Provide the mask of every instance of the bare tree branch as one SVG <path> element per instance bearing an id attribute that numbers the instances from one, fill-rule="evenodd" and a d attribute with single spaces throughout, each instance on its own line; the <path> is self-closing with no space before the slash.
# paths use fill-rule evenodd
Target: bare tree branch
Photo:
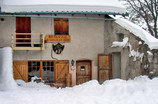
<path id="1" fill-rule="evenodd" d="M 131 11 L 136 14 L 134 18 L 134 16 L 130 17 L 135 20 L 137 20 L 135 19 L 140 20 L 141 17 L 145 22 L 147 24 L 148 30 L 149 31 L 151 35 L 156 36 L 154 37 L 158 38 L 158 24 L 157 26 L 158 20 L 158 0 L 123 0 L 125 1 L 129 4 L 132 9 Z M 139 22 L 141 21 L 137 21 Z"/>

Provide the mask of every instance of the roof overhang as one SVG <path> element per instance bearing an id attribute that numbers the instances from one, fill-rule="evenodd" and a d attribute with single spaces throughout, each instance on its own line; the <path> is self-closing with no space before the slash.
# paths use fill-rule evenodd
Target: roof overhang
<path id="1" fill-rule="evenodd" d="M 119 4 L 118 0 L 114 0 L 110 3 L 108 3 L 112 0 L 92 0 L 92 2 L 85 2 L 82 0 L 80 0 L 84 2 L 81 3 L 75 0 L 69 0 L 70 2 L 71 3 L 61 2 L 65 0 L 60 0 L 60 2 L 57 2 L 56 0 L 52 0 L 52 1 L 56 1 L 56 2 L 57 3 L 51 2 L 50 1 L 50 0 L 46 0 L 50 2 L 46 3 L 43 3 L 39 1 L 43 1 L 41 0 L 38 1 L 40 2 L 33 2 L 32 4 L 28 1 L 30 0 L 25 1 L 25 2 L 21 0 L 14 0 L 14 2 L 12 2 L 9 0 L 3 0 L 1 11 L 2 12 L 7 13 L 32 14 L 99 14 L 116 15 L 127 15 L 127 12 L 125 8 Z M 72 2 L 72 1 L 76 1 L 77 2 Z M 116 4 L 113 3 L 116 2 Z M 33 0 L 35 1 L 37 0 Z M 95 3 L 96 1 L 96 5 Z"/>

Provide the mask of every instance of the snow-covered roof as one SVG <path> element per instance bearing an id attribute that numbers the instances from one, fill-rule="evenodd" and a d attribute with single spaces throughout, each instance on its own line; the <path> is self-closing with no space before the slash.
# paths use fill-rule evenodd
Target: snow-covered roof
<path id="1" fill-rule="evenodd" d="M 2 12 L 8 12 L 12 13 L 17 12 L 53 12 L 74 13 L 84 13 L 82 12 L 89 13 L 99 13 L 106 14 L 104 13 L 111 14 L 125 14 L 127 13 L 126 10 L 121 4 L 118 0 L 3 0 L 2 3 Z"/>
<path id="2" fill-rule="evenodd" d="M 136 36 L 143 40 L 145 43 L 146 44 L 148 45 L 151 50 L 154 49 L 158 49 L 158 39 L 157 39 L 150 34 L 139 26 L 133 23 L 128 20 L 121 18 L 114 18 L 117 20 L 115 22 L 123 27 L 128 30 Z"/>

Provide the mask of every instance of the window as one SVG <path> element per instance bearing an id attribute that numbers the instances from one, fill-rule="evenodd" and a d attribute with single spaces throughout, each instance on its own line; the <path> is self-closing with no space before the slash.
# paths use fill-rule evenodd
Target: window
<path id="1" fill-rule="evenodd" d="M 27 34 L 30 33 L 31 33 L 31 18 L 29 17 L 16 17 L 16 46 L 25 46 L 26 48 L 26 46 L 30 47 L 31 45 L 31 34 Z"/>
<path id="2" fill-rule="evenodd" d="M 51 83 L 49 82 L 54 82 L 54 63 L 49 61 L 44 61 L 42 64 L 42 77 L 44 81 L 45 79 L 45 82 L 49 83 L 47 82 Z"/>
<path id="3" fill-rule="evenodd" d="M 29 77 L 29 81 L 31 81 L 31 78 L 37 76 L 39 79 L 41 76 L 42 80 L 43 80 L 47 83 L 55 82 L 54 81 L 54 62 L 52 61 L 30 61 L 28 62 L 29 74 L 28 72 Z"/>
<path id="4" fill-rule="evenodd" d="M 54 21 L 54 29 L 55 35 L 69 35 L 69 24 L 68 19 L 62 18 L 55 18 Z"/>
<path id="5" fill-rule="evenodd" d="M 28 62 L 28 74 L 29 78 L 28 76 L 29 80 L 30 82 L 31 80 L 31 78 L 37 76 L 39 79 L 40 75 L 40 62 L 38 61 L 32 61 Z"/>
<path id="6" fill-rule="evenodd" d="M 116 34 L 117 36 L 117 40 L 120 42 L 122 42 L 124 38 L 124 34 L 120 33 Z"/>

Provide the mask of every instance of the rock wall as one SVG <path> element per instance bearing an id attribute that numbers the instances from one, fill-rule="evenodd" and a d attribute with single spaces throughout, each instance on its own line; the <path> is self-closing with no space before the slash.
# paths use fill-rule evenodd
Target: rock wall
<path id="1" fill-rule="evenodd" d="M 114 22 L 112 23 L 104 23 L 110 28 L 106 29 L 107 31 L 105 34 L 105 53 L 108 54 L 112 54 L 116 52 L 120 52 L 121 54 L 121 78 L 124 79 L 128 79 L 133 78 L 137 76 L 144 75 L 148 75 L 152 67 L 157 68 L 158 68 L 158 64 L 156 65 L 155 63 L 157 62 L 152 63 L 152 65 L 150 65 L 148 58 L 149 55 L 148 55 L 147 51 L 150 51 L 148 47 L 141 39 L 137 37 L 133 34 L 119 25 Z M 129 40 L 127 46 L 123 47 L 111 47 L 114 41 L 122 42 L 121 38 L 126 38 L 124 37 L 128 37 Z M 156 54 L 157 56 L 158 58 L 158 54 Z M 152 59 L 154 60 L 158 59 L 156 58 L 157 59 Z M 114 62 L 113 64 L 115 64 Z M 157 61 L 158 63 L 158 60 Z"/>

